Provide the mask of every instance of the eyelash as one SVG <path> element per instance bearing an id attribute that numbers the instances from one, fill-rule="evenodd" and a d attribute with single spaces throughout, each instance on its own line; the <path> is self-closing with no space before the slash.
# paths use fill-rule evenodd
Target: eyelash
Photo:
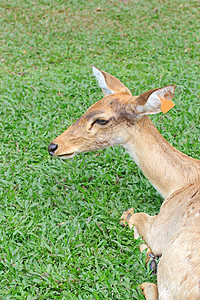
<path id="1" fill-rule="evenodd" d="M 93 124 L 94 126 L 95 123 L 101 125 L 105 125 L 110 121 L 108 120 L 98 119 L 94 121 Z"/>

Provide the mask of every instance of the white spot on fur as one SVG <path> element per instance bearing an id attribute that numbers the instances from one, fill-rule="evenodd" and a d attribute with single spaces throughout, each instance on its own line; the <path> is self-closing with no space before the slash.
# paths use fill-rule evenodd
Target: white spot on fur
<path id="1" fill-rule="evenodd" d="M 197 212 L 195 215 L 195 217 L 200 217 L 200 212 Z"/>
<path id="2" fill-rule="evenodd" d="M 140 236 L 136 227 L 135 225 L 134 227 L 134 239 L 138 239 Z M 131 228 L 134 226 L 132 225 L 129 227 Z"/>
<path id="3" fill-rule="evenodd" d="M 119 145 L 123 143 L 124 143 L 124 138 L 120 137 L 115 137 L 117 138 L 114 138 L 112 142 L 113 146 L 115 145 Z"/>
<path id="4" fill-rule="evenodd" d="M 135 148 L 133 144 L 127 144 L 129 145 L 125 144 L 122 144 L 123 147 L 126 151 L 133 159 L 135 163 L 136 163 L 139 168 L 140 166 L 140 164 L 138 159 L 135 153 Z"/>
<path id="5" fill-rule="evenodd" d="M 141 166 L 140 160 L 139 159 L 137 155 L 136 154 L 135 148 L 133 143 L 132 145 L 131 143 L 129 144 L 121 144 L 128 154 L 132 157 L 134 161 L 140 169 L 142 169 Z M 165 196 L 162 192 L 162 189 L 161 191 L 155 183 L 154 185 L 154 183 L 151 179 L 151 183 L 158 192 L 165 198 Z"/>

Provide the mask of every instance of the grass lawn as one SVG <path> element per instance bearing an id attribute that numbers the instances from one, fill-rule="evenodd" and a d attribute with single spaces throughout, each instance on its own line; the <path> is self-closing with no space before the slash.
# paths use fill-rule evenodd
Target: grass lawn
<path id="1" fill-rule="evenodd" d="M 1 66 L 0 121 L 1 130 L 0 161 L 0 299 L 144 299 L 143 295 L 137 294 L 136 287 L 144 281 L 156 282 L 156 278 L 145 269 L 145 254 L 140 254 L 138 246 L 141 241 L 134 241 L 132 231 L 119 225 L 119 219 L 124 210 L 134 207 L 137 212 L 157 213 L 163 200 L 146 179 L 129 156 L 119 146 L 97 152 L 80 155 L 71 160 L 64 162 L 58 159 L 51 159 L 47 151 L 48 144 L 78 118 L 93 103 L 103 97 L 102 93 L 91 73 L 91 65 L 93 64 L 117 77 L 136 95 L 149 89 L 171 84 L 177 85 L 174 101 L 177 105 L 170 112 L 152 117 L 153 121 L 168 141 L 181 151 L 196 158 L 200 158 L 199 141 L 199 117 L 200 113 L 199 88 L 199 4 L 196 0 L 130 1 L 92 1 L 2 0 L 0 5 L 1 19 L 1 35 L 0 62 Z"/>

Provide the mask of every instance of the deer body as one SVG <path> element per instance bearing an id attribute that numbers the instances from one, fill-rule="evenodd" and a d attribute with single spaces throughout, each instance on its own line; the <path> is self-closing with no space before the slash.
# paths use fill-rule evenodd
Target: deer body
<path id="1" fill-rule="evenodd" d="M 116 145 L 121 145 L 128 151 L 144 174 L 165 199 L 159 214 L 153 217 L 143 213 L 133 214 L 127 218 L 126 212 L 121 217 L 126 220 L 130 227 L 134 226 L 155 255 L 162 255 L 158 267 L 158 288 L 153 284 L 145 283 L 140 286 L 147 300 L 165 300 L 200 299 L 200 197 L 200 161 L 187 156 L 170 145 L 160 134 L 147 115 L 161 112 L 163 101 L 171 101 L 174 93 L 174 86 L 170 85 L 165 87 L 148 91 L 138 96 L 133 96 L 129 90 L 117 79 L 105 72 L 93 67 L 93 71 L 103 92 L 105 97 L 91 106 L 80 118 L 50 144 L 48 149 L 50 154 L 65 159 L 70 158 L 79 153 L 92 151 Z"/>
<path id="2" fill-rule="evenodd" d="M 183 300 L 193 300 L 200 299 L 200 181 L 195 182 L 177 191 L 165 200 L 158 215 L 152 217 L 144 213 L 134 213 L 131 217 L 127 218 L 127 222 L 130 228 L 135 226 L 139 234 L 151 249 L 156 256 L 161 256 L 158 266 L 157 277 L 158 289 L 159 300 Z M 158 299 L 157 297 L 147 297 L 148 300 L 154 300 Z M 126 211 L 122 217 L 122 219 L 126 219 Z"/>

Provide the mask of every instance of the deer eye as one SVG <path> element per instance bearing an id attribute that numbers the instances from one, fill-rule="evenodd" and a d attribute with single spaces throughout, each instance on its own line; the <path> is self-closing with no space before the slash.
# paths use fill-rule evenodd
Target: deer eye
<path id="1" fill-rule="evenodd" d="M 105 125 L 110 121 L 108 120 L 102 119 L 99 119 L 95 120 L 93 124 L 96 124 L 94 123 L 101 125 Z"/>

